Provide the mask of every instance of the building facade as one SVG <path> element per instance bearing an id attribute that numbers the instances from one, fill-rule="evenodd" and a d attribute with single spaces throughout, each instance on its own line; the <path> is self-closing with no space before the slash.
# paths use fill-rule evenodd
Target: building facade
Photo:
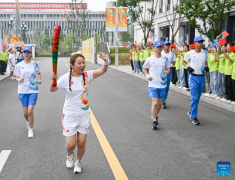
<path id="1" fill-rule="evenodd" d="M 25 24 L 28 29 L 25 42 L 27 44 L 35 44 L 33 36 L 36 31 L 39 30 L 42 32 L 48 31 L 50 39 L 53 33 L 53 28 L 57 25 L 61 26 L 61 30 L 63 31 L 65 39 L 67 36 L 67 34 L 71 32 L 71 29 L 66 18 L 67 14 L 66 13 L 69 7 L 68 3 L 24 3 L 20 3 L 21 22 Z M 94 37 L 95 31 L 103 38 L 108 37 L 108 33 L 105 32 L 106 20 L 106 11 L 92 12 L 88 12 L 88 16 L 87 18 L 89 21 L 86 26 L 85 33 L 90 37 Z M 11 35 L 12 31 L 12 27 L 10 25 L 10 21 L 14 18 L 15 14 L 15 6 L 11 5 L 15 3 L 0 3 L 0 36 L 3 40 L 3 35 Z M 80 24 L 76 23 L 76 27 L 79 33 L 79 36 L 81 36 L 81 33 L 79 29 L 79 25 Z M 26 6 L 23 8 L 23 4 Z"/>
<path id="2" fill-rule="evenodd" d="M 169 16 L 173 15 L 172 14 L 172 1 L 168 0 L 167 1 L 159 0 L 158 0 L 159 6 L 158 4 L 157 12 L 154 18 L 154 21 L 153 26 L 150 33 L 150 38 L 154 37 L 154 35 L 157 35 L 157 40 L 165 41 L 165 40 L 167 36 L 171 42 L 172 31 L 171 33 L 171 28 L 167 20 L 165 11 L 167 10 Z M 195 29 L 189 26 L 188 20 L 184 19 L 178 32 L 175 37 L 176 42 L 179 43 L 179 39 L 182 35 L 183 36 L 186 44 L 193 44 L 193 41 L 195 37 L 200 35 L 200 33 Z M 225 21 L 223 30 L 225 30 L 230 34 L 226 39 L 227 42 L 231 42 L 235 45 L 235 7 L 233 7 L 229 13 Z M 142 30 L 139 25 L 136 22 L 132 25 L 134 25 L 134 38 L 138 45 L 139 44 L 144 36 Z M 211 43 L 208 38 L 207 39 L 204 35 L 203 37 L 206 41 L 205 42 L 205 46 L 206 46 Z M 175 28 L 175 30 L 178 26 L 178 21 L 176 21 Z M 174 4 L 177 0 L 173 0 Z M 167 4 L 162 4 L 164 3 L 169 3 Z M 203 23 L 199 21 L 199 23 L 201 23 L 202 24 Z"/>

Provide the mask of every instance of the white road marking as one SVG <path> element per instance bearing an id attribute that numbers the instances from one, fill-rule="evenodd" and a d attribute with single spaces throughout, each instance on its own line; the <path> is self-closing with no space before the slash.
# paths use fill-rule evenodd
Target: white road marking
<path id="1" fill-rule="evenodd" d="M 9 155 L 10 155 L 11 151 L 12 150 L 3 150 L 2 152 L 1 150 L 0 157 L 0 174 L 2 170 L 4 165 L 5 164 L 7 160 Z"/>

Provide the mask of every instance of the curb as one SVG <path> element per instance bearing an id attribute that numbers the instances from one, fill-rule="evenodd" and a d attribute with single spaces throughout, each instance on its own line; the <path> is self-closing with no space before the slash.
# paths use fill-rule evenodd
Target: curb
<path id="1" fill-rule="evenodd" d="M 200 99 L 201 102 L 204 102 L 211 105 L 224 109 L 228 111 L 233 112 L 235 113 L 235 106 L 222 101 L 213 99 L 208 97 L 206 97 L 202 95 Z M 111 68 L 121 72 L 125 73 L 129 75 L 131 75 L 137 78 L 147 81 L 147 79 L 145 77 L 138 74 L 135 74 L 131 72 L 127 72 L 122 70 L 117 67 L 113 66 L 108 66 Z M 177 86 L 170 85 L 170 90 L 181 94 L 190 97 L 190 92 L 177 87 Z"/>
<path id="2" fill-rule="evenodd" d="M 3 76 L 4 75 L 0 75 L 0 82 L 1 82 L 6 79 L 10 77 L 10 74 L 9 73 L 5 73 L 7 74 Z M 1 76 L 2 76 L 2 77 L 1 78 Z"/>

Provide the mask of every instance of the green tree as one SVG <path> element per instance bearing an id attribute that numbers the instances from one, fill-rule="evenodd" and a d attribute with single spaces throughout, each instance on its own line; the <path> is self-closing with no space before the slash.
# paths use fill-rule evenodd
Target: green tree
<path id="1" fill-rule="evenodd" d="M 89 37 L 86 33 L 83 33 L 82 36 L 82 40 L 84 41 L 90 38 Z"/>
<path id="2" fill-rule="evenodd" d="M 83 36 L 80 36 L 80 34 L 82 35 L 85 31 L 90 19 L 88 15 L 89 14 L 89 10 L 86 9 L 82 4 L 82 6 L 79 4 L 83 3 L 83 0 L 71 0 L 70 7 L 71 10 L 68 11 L 64 14 L 66 19 L 67 19 L 69 28 L 71 29 L 71 31 L 74 35 L 74 37 L 77 41 L 74 42 L 76 46 L 79 46 L 84 39 L 83 40 Z"/>
<path id="3" fill-rule="evenodd" d="M 228 13 L 235 4 L 235 0 L 181 0 L 181 2 L 179 5 L 175 6 L 175 10 L 179 13 L 183 14 L 189 21 L 189 25 L 192 27 L 197 29 L 200 34 L 204 35 L 209 38 L 212 43 L 214 38 L 215 39 L 217 35 L 221 34 L 222 31 L 224 26 L 224 22 L 228 14 Z M 202 21 L 202 25 L 200 24 L 198 20 Z"/>
<path id="4" fill-rule="evenodd" d="M 158 4 L 158 0 L 118 0 L 118 5 L 120 6 L 127 7 L 128 9 L 128 13 L 131 17 L 134 23 L 135 21 L 141 28 L 143 32 L 144 36 L 144 41 L 146 45 L 147 41 L 147 38 L 153 26 L 154 17 L 156 13 Z"/>
<path id="5" fill-rule="evenodd" d="M 101 39 L 99 34 L 96 32 L 95 33 L 94 40 L 96 51 L 97 53 L 98 51 L 98 43 L 101 43 Z"/>
<path id="6" fill-rule="evenodd" d="M 182 23 L 183 22 L 185 18 L 181 13 L 177 13 L 176 9 L 174 9 L 174 7 L 180 4 L 180 0 L 161 0 L 159 4 L 159 6 L 163 8 L 165 17 L 166 17 L 167 21 L 169 24 L 171 31 L 171 40 L 173 44 L 175 41 L 175 37 L 181 27 Z"/>
<path id="7" fill-rule="evenodd" d="M 120 39 L 122 42 L 126 42 L 131 41 L 129 42 L 134 42 L 134 38 L 129 32 L 129 31 L 125 32 L 119 32 L 118 34 L 120 38 Z"/>

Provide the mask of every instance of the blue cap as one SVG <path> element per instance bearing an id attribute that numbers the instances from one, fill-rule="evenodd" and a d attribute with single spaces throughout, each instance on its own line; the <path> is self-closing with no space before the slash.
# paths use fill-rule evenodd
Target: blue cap
<path id="1" fill-rule="evenodd" d="M 31 47 L 27 46 L 24 46 L 22 50 L 22 52 L 27 51 L 32 52 Z"/>
<path id="2" fill-rule="evenodd" d="M 206 41 L 200 36 L 196 36 L 198 37 L 195 37 L 194 42 L 202 41 Z"/>
<path id="3" fill-rule="evenodd" d="M 153 45 L 153 47 L 157 47 L 162 46 L 162 42 L 160 41 L 155 41 Z"/>
<path id="4" fill-rule="evenodd" d="M 17 44 L 16 49 L 20 47 L 18 46 Z"/>
<path id="5" fill-rule="evenodd" d="M 169 41 L 165 41 L 164 44 L 164 45 L 169 44 L 171 43 Z"/>

